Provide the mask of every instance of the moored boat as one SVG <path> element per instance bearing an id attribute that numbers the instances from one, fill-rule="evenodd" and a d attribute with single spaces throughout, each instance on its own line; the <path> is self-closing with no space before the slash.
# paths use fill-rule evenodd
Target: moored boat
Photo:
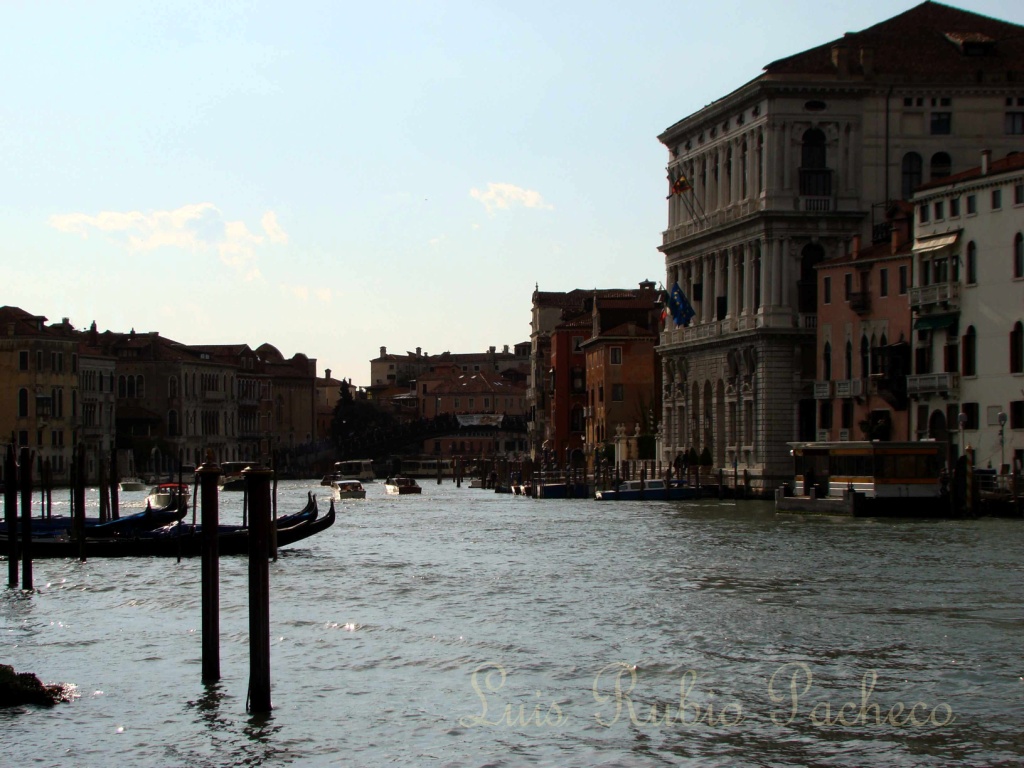
<path id="1" fill-rule="evenodd" d="M 202 525 L 177 524 L 134 536 L 112 536 L 94 537 L 89 533 L 83 541 L 66 536 L 32 537 L 31 552 L 33 558 L 76 558 L 84 554 L 85 558 L 106 557 L 194 557 L 202 555 Z M 332 526 L 336 518 L 336 512 L 332 501 L 328 514 L 322 517 L 317 516 L 314 498 L 301 512 L 277 519 L 276 542 L 279 548 L 310 537 Z M 218 555 L 243 555 L 248 553 L 248 528 L 241 526 L 218 526 Z M 0 537 L 0 555 L 9 555 L 9 541 Z"/>
<path id="2" fill-rule="evenodd" d="M 420 494 L 422 489 L 414 478 L 405 476 L 394 476 L 386 479 L 385 484 L 386 493 L 390 495 L 397 495 Z"/>
<path id="3" fill-rule="evenodd" d="M 147 504 L 154 508 L 162 508 L 177 505 L 187 505 L 190 497 L 190 489 L 187 483 L 167 482 L 158 484 L 151 489 L 147 499 Z"/>
<path id="4" fill-rule="evenodd" d="M 147 490 L 150 486 L 143 481 L 142 479 L 134 477 L 122 479 L 118 484 L 119 490 L 122 492 L 135 492 Z"/>
<path id="5" fill-rule="evenodd" d="M 696 488 L 680 481 L 673 481 L 669 483 L 660 478 L 653 478 L 648 480 L 630 480 L 620 482 L 614 489 L 596 491 L 595 498 L 599 500 L 687 500 L 697 498 L 699 493 Z"/>

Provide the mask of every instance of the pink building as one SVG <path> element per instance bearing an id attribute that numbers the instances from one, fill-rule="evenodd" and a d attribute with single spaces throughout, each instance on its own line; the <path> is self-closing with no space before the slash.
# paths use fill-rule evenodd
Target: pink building
<path id="1" fill-rule="evenodd" d="M 905 204 L 894 204 L 889 211 L 890 238 L 862 249 L 859 237 L 853 238 L 850 253 L 821 262 L 816 269 L 819 300 L 814 392 L 817 408 L 817 441 L 867 440 L 872 439 L 903 441 L 911 439 L 906 377 L 910 372 L 912 323 L 909 294 L 912 283 L 912 245 L 909 235 L 911 208 Z"/>

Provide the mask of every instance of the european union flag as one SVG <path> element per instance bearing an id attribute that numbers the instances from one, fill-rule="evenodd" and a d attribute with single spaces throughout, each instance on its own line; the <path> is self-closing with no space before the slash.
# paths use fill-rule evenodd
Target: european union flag
<path id="1" fill-rule="evenodd" d="M 670 310 L 672 314 L 673 320 L 677 326 L 688 326 L 690 322 L 696 313 L 689 301 L 676 281 L 672 288 L 670 296 Z"/>

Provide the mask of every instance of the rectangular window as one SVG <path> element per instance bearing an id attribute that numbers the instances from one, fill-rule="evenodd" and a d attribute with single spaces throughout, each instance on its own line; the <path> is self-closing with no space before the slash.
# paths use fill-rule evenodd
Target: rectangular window
<path id="1" fill-rule="evenodd" d="M 622 365 L 622 348 L 617 346 L 609 347 L 610 364 L 615 365 Z"/>
<path id="2" fill-rule="evenodd" d="M 940 220 L 945 218 L 944 209 L 944 201 L 935 201 L 933 208 L 933 215 L 935 220 Z"/>
<path id="3" fill-rule="evenodd" d="M 975 402 L 973 403 L 962 403 L 962 412 L 968 417 L 964 428 L 968 430 L 975 430 L 979 429 L 979 404 Z"/>
<path id="4" fill-rule="evenodd" d="M 1014 204 L 1019 205 L 1024 204 L 1024 183 L 1019 183 L 1014 186 Z"/>
<path id="5" fill-rule="evenodd" d="M 899 295 L 905 295 L 908 291 L 908 269 L 907 265 L 901 265 L 899 268 Z"/>
<path id="6" fill-rule="evenodd" d="M 1019 135 L 1024 134 L 1024 112 L 1007 112 L 1005 116 L 1005 133 L 1011 135 Z"/>
<path id="7" fill-rule="evenodd" d="M 960 197 L 954 197 L 949 200 L 950 206 L 949 214 L 951 218 L 955 218 L 960 216 Z"/>
<path id="8" fill-rule="evenodd" d="M 967 196 L 967 214 L 972 215 L 977 213 L 976 196 L 972 194 Z"/>
<path id="9" fill-rule="evenodd" d="M 573 336 L 573 352 L 577 353 L 582 351 L 582 344 L 585 337 L 579 336 Z"/>
<path id="10" fill-rule="evenodd" d="M 831 277 L 827 276 L 823 278 L 823 304 L 831 304 Z"/>
<path id="11" fill-rule="evenodd" d="M 833 425 L 833 405 L 831 400 L 823 400 L 820 405 L 819 424 L 819 429 L 831 429 Z"/>
<path id="12" fill-rule="evenodd" d="M 844 297 L 848 302 L 853 291 L 852 287 L 853 285 L 853 278 L 852 273 L 846 273 L 844 276 Z"/>
<path id="13" fill-rule="evenodd" d="M 929 209 L 927 204 L 924 204 L 919 207 L 919 223 L 925 223 L 929 222 Z"/>
<path id="14" fill-rule="evenodd" d="M 848 430 L 852 428 L 853 424 L 853 415 L 854 411 L 853 404 L 853 400 L 848 398 L 844 398 L 841 403 L 841 429 Z"/>
<path id="15" fill-rule="evenodd" d="M 19 370 L 23 371 L 27 371 L 29 368 L 29 353 L 27 350 L 19 351 Z"/>
<path id="16" fill-rule="evenodd" d="M 931 115 L 930 129 L 931 135 L 951 135 L 951 112 L 932 112 Z"/>
<path id="17" fill-rule="evenodd" d="M 888 296 L 888 268 L 881 268 L 879 275 L 879 294 L 882 298 Z"/>
<path id="18" fill-rule="evenodd" d="M 1001 209 L 1002 204 L 1001 195 L 1002 189 L 995 189 L 991 191 L 991 204 L 992 210 L 997 210 Z"/>
<path id="19" fill-rule="evenodd" d="M 1011 429 L 1024 429 L 1024 400 L 1010 401 L 1009 425 Z"/>
<path id="20" fill-rule="evenodd" d="M 624 385 L 621 383 L 612 383 L 612 401 L 618 402 L 622 402 L 624 399 Z"/>
<path id="21" fill-rule="evenodd" d="M 458 409 L 461 405 L 461 399 L 459 398 L 454 398 L 454 408 Z"/>
<path id="22" fill-rule="evenodd" d="M 37 350 L 36 355 L 36 370 L 41 371 L 43 370 L 43 364 L 44 356 L 42 350 Z"/>

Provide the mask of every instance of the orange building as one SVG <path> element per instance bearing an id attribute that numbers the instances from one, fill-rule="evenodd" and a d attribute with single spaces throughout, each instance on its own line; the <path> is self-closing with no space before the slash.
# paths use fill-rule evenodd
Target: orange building
<path id="1" fill-rule="evenodd" d="M 912 253 L 910 236 L 910 207 L 898 203 L 890 209 L 890 239 L 861 249 L 858 236 L 854 238 L 850 253 L 821 262 L 817 268 L 818 293 L 817 368 L 813 392 L 817 405 L 816 439 L 822 441 L 879 439 L 905 441 L 911 438 L 906 378 L 910 371 L 912 321 L 909 294 L 912 283 Z"/>

